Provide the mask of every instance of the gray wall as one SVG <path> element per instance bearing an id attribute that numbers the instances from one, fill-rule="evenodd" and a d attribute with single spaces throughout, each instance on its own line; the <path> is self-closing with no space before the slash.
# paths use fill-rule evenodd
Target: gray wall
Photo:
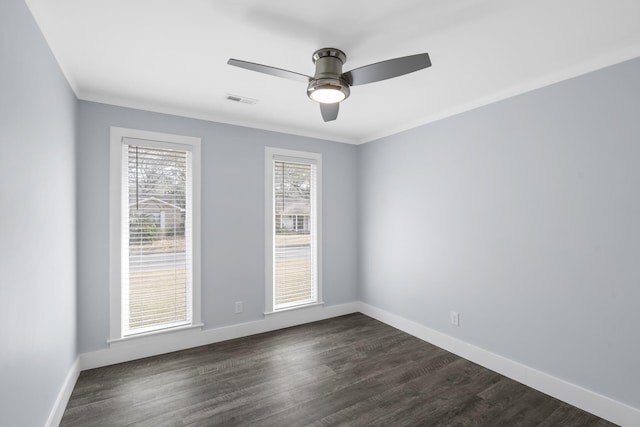
<path id="1" fill-rule="evenodd" d="M 640 60 L 634 60 L 364 145 L 360 149 L 361 231 L 361 297 L 363 301 L 631 405 L 640 407 L 638 356 L 640 349 L 640 140 Z M 460 328 L 449 324 L 449 311 L 460 311 Z"/>
<path id="2" fill-rule="evenodd" d="M 206 329 L 264 318 L 264 197 L 264 146 L 270 146 L 323 153 L 323 289 L 326 306 L 357 301 L 357 147 L 349 145 L 228 125 L 81 101 L 79 107 L 78 150 L 78 245 L 79 350 L 85 352 L 106 348 L 109 331 L 109 234 L 108 230 L 109 196 L 109 127 L 114 126 L 202 137 L 202 310 Z M 244 301 L 244 314 L 234 314 L 234 301 Z"/>
<path id="3" fill-rule="evenodd" d="M 76 100 L 24 2 L 20 0 L 1 0 L 0 6 L 0 325 L 0 424 L 8 426 L 40 426 L 44 424 L 76 356 L 75 174 L 74 167 Z"/>

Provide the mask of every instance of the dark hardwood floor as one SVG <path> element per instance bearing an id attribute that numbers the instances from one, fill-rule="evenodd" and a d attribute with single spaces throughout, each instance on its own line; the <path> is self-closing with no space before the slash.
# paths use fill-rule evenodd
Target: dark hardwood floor
<path id="1" fill-rule="evenodd" d="M 310 324 L 87 371 L 81 373 L 62 419 L 61 426 L 217 426 L 230 425 L 253 426 L 402 426 L 406 425 L 439 426 L 607 426 L 612 424 L 361 314 L 353 314 Z"/>

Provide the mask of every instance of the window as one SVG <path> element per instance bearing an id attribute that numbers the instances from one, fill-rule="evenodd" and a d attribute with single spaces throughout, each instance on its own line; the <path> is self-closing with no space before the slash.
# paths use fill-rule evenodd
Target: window
<path id="1" fill-rule="evenodd" d="M 110 282 L 111 340 L 171 329 L 200 326 L 200 276 L 199 264 L 200 192 L 200 139 L 119 128 L 111 128 L 111 210 L 110 217 L 111 239 L 111 273 Z"/>
<path id="2" fill-rule="evenodd" d="M 266 266 L 266 312 L 268 313 L 291 308 L 322 303 L 321 290 L 321 154 L 309 153 L 267 147 L 266 152 Z"/>

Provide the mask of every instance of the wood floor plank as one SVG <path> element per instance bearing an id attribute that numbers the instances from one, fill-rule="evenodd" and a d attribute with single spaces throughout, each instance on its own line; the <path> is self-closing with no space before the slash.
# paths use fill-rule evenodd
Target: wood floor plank
<path id="1" fill-rule="evenodd" d="M 152 427 L 187 426 L 419 426 L 609 426 L 614 425 L 361 314 L 353 314 L 323 321 L 82 372 L 73 391 L 61 422 L 61 426 L 119 426 Z"/>

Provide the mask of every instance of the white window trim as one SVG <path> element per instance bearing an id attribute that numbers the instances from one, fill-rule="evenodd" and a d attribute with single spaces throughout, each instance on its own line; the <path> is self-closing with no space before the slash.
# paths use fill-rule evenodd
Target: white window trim
<path id="1" fill-rule="evenodd" d="M 110 127 L 110 209 L 109 228 L 110 240 L 109 244 L 110 264 L 110 335 L 107 342 L 111 344 L 131 337 L 123 338 L 121 326 L 121 221 L 122 185 L 121 181 L 122 163 L 122 148 L 123 138 L 148 140 L 151 146 L 156 141 L 188 146 L 193 156 L 192 172 L 193 248 L 192 321 L 190 325 L 174 328 L 163 329 L 138 335 L 143 336 L 154 335 L 172 332 L 177 329 L 202 327 L 201 314 L 201 146 L 201 138 L 115 127 Z"/>
<path id="2" fill-rule="evenodd" d="M 309 308 L 324 304 L 323 299 L 322 270 L 322 154 L 271 147 L 265 147 L 265 310 L 264 314 L 269 315 L 304 308 Z M 306 304 L 302 304 L 274 310 L 274 286 L 273 279 L 274 275 L 273 266 L 273 236 L 274 232 L 273 213 L 273 159 L 306 163 L 312 162 L 317 165 L 316 175 L 317 183 L 316 193 L 317 213 L 317 257 L 316 264 L 317 270 L 316 274 L 317 280 L 317 300 Z"/>

